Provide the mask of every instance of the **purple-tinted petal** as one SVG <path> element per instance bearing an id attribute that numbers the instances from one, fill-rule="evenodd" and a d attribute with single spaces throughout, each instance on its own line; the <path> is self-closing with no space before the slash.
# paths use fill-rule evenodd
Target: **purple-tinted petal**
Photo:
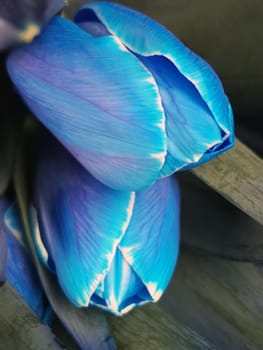
<path id="1" fill-rule="evenodd" d="M 79 28 L 74 24 L 62 18 L 57 18 L 51 22 L 43 33 L 31 45 L 14 51 L 9 57 L 7 66 L 10 76 L 25 100 L 35 114 L 82 164 L 94 176 L 107 185 L 116 189 L 133 191 L 148 186 L 157 179 L 164 162 L 166 153 L 166 141 L 164 112 L 160 101 L 158 89 L 152 75 L 136 57 L 128 51 L 117 38 L 110 36 L 94 37 Z"/>
<path id="2" fill-rule="evenodd" d="M 56 273 L 62 288 L 70 300 L 78 306 L 87 306 L 93 293 L 108 271 L 119 242 L 125 232 L 131 216 L 134 202 L 134 194 L 129 192 L 121 192 L 110 189 L 91 176 L 56 140 L 49 143 L 45 142 L 45 148 L 40 152 L 35 181 L 35 205 L 39 221 L 39 230 L 43 244 L 48 252 L 49 263 Z"/>

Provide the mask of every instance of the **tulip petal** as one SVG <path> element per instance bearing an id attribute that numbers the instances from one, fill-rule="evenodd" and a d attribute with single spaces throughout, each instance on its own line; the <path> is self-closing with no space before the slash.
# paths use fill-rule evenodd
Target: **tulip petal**
<path id="1" fill-rule="evenodd" d="M 166 139 L 164 114 L 159 95 L 158 89 L 152 75 L 136 57 L 127 50 L 118 39 L 111 36 L 94 37 L 63 18 L 57 18 L 52 21 L 44 32 L 29 46 L 18 49 L 9 56 L 7 63 L 8 70 L 11 77 L 24 99 L 35 114 L 82 164 L 94 176 L 106 185 L 116 189 L 133 191 L 148 186 L 157 179 L 164 162 L 166 153 Z"/>
<path id="2" fill-rule="evenodd" d="M 96 180 L 59 144 L 54 140 L 49 145 L 45 141 L 45 148 L 40 151 L 35 182 L 35 205 L 37 212 L 42 240 L 45 247 L 62 288 L 67 296 L 76 306 L 87 306 L 93 293 L 108 271 L 119 242 L 125 232 L 131 216 L 134 200 L 134 193 L 112 190 Z M 47 179 L 45 174 L 49 174 Z"/>
<path id="3" fill-rule="evenodd" d="M 91 298 L 91 304 L 95 305 L 116 315 L 121 315 L 126 313 L 135 307 L 153 300 L 140 278 L 129 264 L 124 258 L 120 250 L 117 249 L 109 271 L 104 279 L 100 284 Z"/>
<path id="4" fill-rule="evenodd" d="M 27 303 L 44 322 L 49 323 L 51 320 L 52 312 L 48 304 L 41 284 L 31 258 L 27 250 L 23 227 L 20 218 L 19 210 L 17 205 L 15 202 L 6 212 L 4 218 L 8 250 L 6 276 L 7 280 L 17 291 Z"/>
<path id="5" fill-rule="evenodd" d="M 77 14 L 75 20 L 81 23 L 95 18 L 102 23 L 109 32 L 120 39 L 124 45 L 140 59 L 153 75 L 158 85 L 164 109 L 166 113 L 166 127 L 168 139 L 168 152 L 165 164 L 162 170 L 162 175 L 166 176 L 177 170 L 192 167 L 198 165 L 229 148 L 233 145 L 234 140 L 233 131 L 233 118 L 231 108 L 219 79 L 209 65 L 186 47 L 167 30 L 162 26 L 146 16 L 126 7 L 120 5 L 102 1 L 87 4 Z"/>
<path id="6" fill-rule="evenodd" d="M 199 162 L 205 152 L 210 149 L 222 143 L 222 137 L 220 129 L 207 106 L 196 89 L 177 69 L 170 61 L 163 57 L 151 57 L 143 58 L 142 56 L 142 61 L 152 73 L 158 85 L 166 115 L 166 127 L 168 138 L 168 152 L 165 164 L 162 170 L 162 175 L 167 176 L 180 169 L 183 169 L 185 165 Z"/>
<path id="7" fill-rule="evenodd" d="M 126 313 L 135 307 L 150 301 L 157 301 L 160 297 L 167 286 L 172 274 L 177 260 L 179 241 L 179 190 L 175 179 L 170 177 L 160 180 L 148 189 L 136 193 L 135 198 L 135 203 L 132 217 L 126 232 L 121 241 L 107 275 L 98 287 L 91 299 L 91 303 L 117 315 L 121 315 Z"/>
<path id="8" fill-rule="evenodd" d="M 136 198 L 132 218 L 125 234 L 119 245 L 119 248 L 124 258 L 130 265 L 140 278 L 144 284 L 154 302 L 158 300 L 167 286 L 172 275 L 177 260 L 179 245 L 179 189 L 175 178 L 171 177 L 167 177 L 158 181 L 154 185 L 147 189 L 136 193 Z"/>

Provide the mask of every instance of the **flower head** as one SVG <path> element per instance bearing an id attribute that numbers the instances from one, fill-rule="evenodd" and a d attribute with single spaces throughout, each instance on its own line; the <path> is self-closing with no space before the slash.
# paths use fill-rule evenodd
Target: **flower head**
<path id="1" fill-rule="evenodd" d="M 55 18 L 32 44 L 14 51 L 8 59 L 8 71 L 23 98 L 34 113 L 93 176 L 108 186 L 118 190 L 135 191 L 145 188 L 160 178 L 165 177 L 177 171 L 187 169 L 200 164 L 219 154 L 233 145 L 233 119 L 230 105 L 218 78 L 209 65 L 187 48 L 167 30 L 146 16 L 122 6 L 108 2 L 95 2 L 88 4 L 78 12 L 75 19 L 76 24 L 61 18 Z"/>
<path id="2" fill-rule="evenodd" d="M 34 190 L 35 194 L 34 205 L 36 209 L 39 225 L 35 227 L 35 243 L 42 259 L 49 269 L 56 273 L 61 286 L 70 300 L 77 306 L 86 306 L 93 304 L 117 314 L 123 314 L 138 305 L 151 301 L 157 301 L 165 289 L 172 275 L 178 254 L 179 234 L 179 197 L 177 184 L 174 178 L 169 177 L 158 181 L 151 187 L 136 193 L 132 192 L 117 191 L 105 186 L 90 175 L 58 142 L 45 140 L 45 144 L 38 156 Z"/>

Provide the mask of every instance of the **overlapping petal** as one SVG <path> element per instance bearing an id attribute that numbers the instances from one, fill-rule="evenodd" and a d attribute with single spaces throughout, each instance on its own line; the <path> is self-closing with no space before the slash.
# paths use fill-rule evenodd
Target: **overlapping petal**
<path id="1" fill-rule="evenodd" d="M 24 99 L 35 114 L 82 164 L 86 167 L 91 174 L 110 187 L 123 190 L 137 190 L 153 183 L 158 177 L 165 159 L 167 143 L 165 131 L 165 118 L 156 83 L 151 74 L 144 66 L 116 37 L 110 36 L 95 37 L 87 33 L 74 24 L 62 18 L 56 18 L 49 25 L 43 33 L 29 46 L 18 49 L 9 56 L 7 67 L 11 77 Z"/>
<path id="2" fill-rule="evenodd" d="M 50 266 L 56 273 L 63 289 L 70 300 L 78 306 L 88 305 L 91 296 L 108 271 L 118 245 L 129 223 L 134 203 L 134 193 L 116 191 L 105 186 L 94 178 L 69 154 L 54 140 L 48 147 L 47 143 L 39 155 L 35 184 L 35 206 L 38 214 L 41 245 L 44 245 L 48 254 L 48 262 Z"/>
<path id="3" fill-rule="evenodd" d="M 138 305 L 151 301 L 157 301 L 162 294 L 170 279 L 177 260 L 179 240 L 179 196 L 177 184 L 174 178 L 166 178 L 158 181 L 149 188 L 135 193 L 131 192 L 117 191 L 105 186 L 94 178 L 56 141 L 47 139 L 38 156 L 35 184 L 35 204 L 39 225 L 37 237 L 34 244 L 39 245 L 39 252 L 41 257 L 46 256 L 45 260 L 51 269 L 56 273 L 61 286 L 70 300 L 77 306 L 86 306 L 91 303 L 116 314 L 123 314 Z"/>
<path id="4" fill-rule="evenodd" d="M 102 1 L 89 3 L 82 8 L 75 17 L 76 22 L 87 30 L 92 30 L 95 26 L 100 28 L 100 32 L 109 33 L 118 38 L 145 66 L 152 74 L 157 83 L 162 103 L 166 116 L 166 128 L 168 140 L 168 151 L 165 163 L 161 172 L 162 176 L 166 176 L 177 170 L 189 168 L 200 164 L 227 149 L 233 145 L 233 118 L 231 108 L 219 79 L 209 65 L 186 47 L 167 30 L 159 24 L 146 16 L 133 10 L 117 4 Z"/>
<path id="5" fill-rule="evenodd" d="M 175 267 L 178 255 L 179 243 L 179 189 L 175 178 L 170 177 L 157 181 L 154 185 L 147 189 L 136 193 L 133 213 L 128 227 L 119 245 L 109 271 L 106 277 L 96 291 L 91 300 L 94 304 L 118 314 L 123 314 L 129 311 L 136 306 L 141 305 L 150 301 L 156 301 L 161 297 L 169 282 Z"/>
<path id="6" fill-rule="evenodd" d="M 23 227 L 21 222 L 17 205 L 14 203 L 9 209 L 6 201 L 5 205 L 0 204 L 2 217 L 1 222 L 1 228 L 5 230 L 6 236 L 7 248 L 6 279 L 17 291 L 27 303 L 44 322 L 49 322 L 52 315 L 52 312 L 49 306 L 32 260 L 26 246 Z M 3 208 L 8 208 L 3 219 Z"/>

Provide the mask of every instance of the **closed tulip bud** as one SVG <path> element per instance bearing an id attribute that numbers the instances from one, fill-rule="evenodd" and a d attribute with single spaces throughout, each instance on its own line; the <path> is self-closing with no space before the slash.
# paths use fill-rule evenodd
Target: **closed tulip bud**
<path id="1" fill-rule="evenodd" d="M 138 192 L 118 191 L 105 186 L 93 177 L 56 141 L 45 142 L 38 155 L 34 186 L 34 207 L 39 227 L 35 226 L 34 240 L 41 259 L 56 275 L 61 286 L 68 298 L 77 306 L 95 305 L 118 315 L 124 314 L 136 306 L 159 299 L 169 282 L 177 260 L 179 240 L 179 200 L 178 187 L 174 178 L 170 177 L 158 181 L 149 188 Z"/>
<path id="2" fill-rule="evenodd" d="M 78 12 L 75 19 L 76 24 L 61 18 L 54 19 L 42 34 L 30 45 L 14 51 L 10 56 L 8 62 L 8 71 L 23 98 L 35 114 L 94 177 L 108 186 L 118 190 L 137 191 L 150 185 L 160 178 L 165 177 L 177 171 L 197 166 L 231 147 L 234 139 L 232 111 L 219 79 L 207 63 L 188 49 L 171 33 L 159 24 L 144 15 L 120 5 L 102 1 L 89 3 Z"/>

